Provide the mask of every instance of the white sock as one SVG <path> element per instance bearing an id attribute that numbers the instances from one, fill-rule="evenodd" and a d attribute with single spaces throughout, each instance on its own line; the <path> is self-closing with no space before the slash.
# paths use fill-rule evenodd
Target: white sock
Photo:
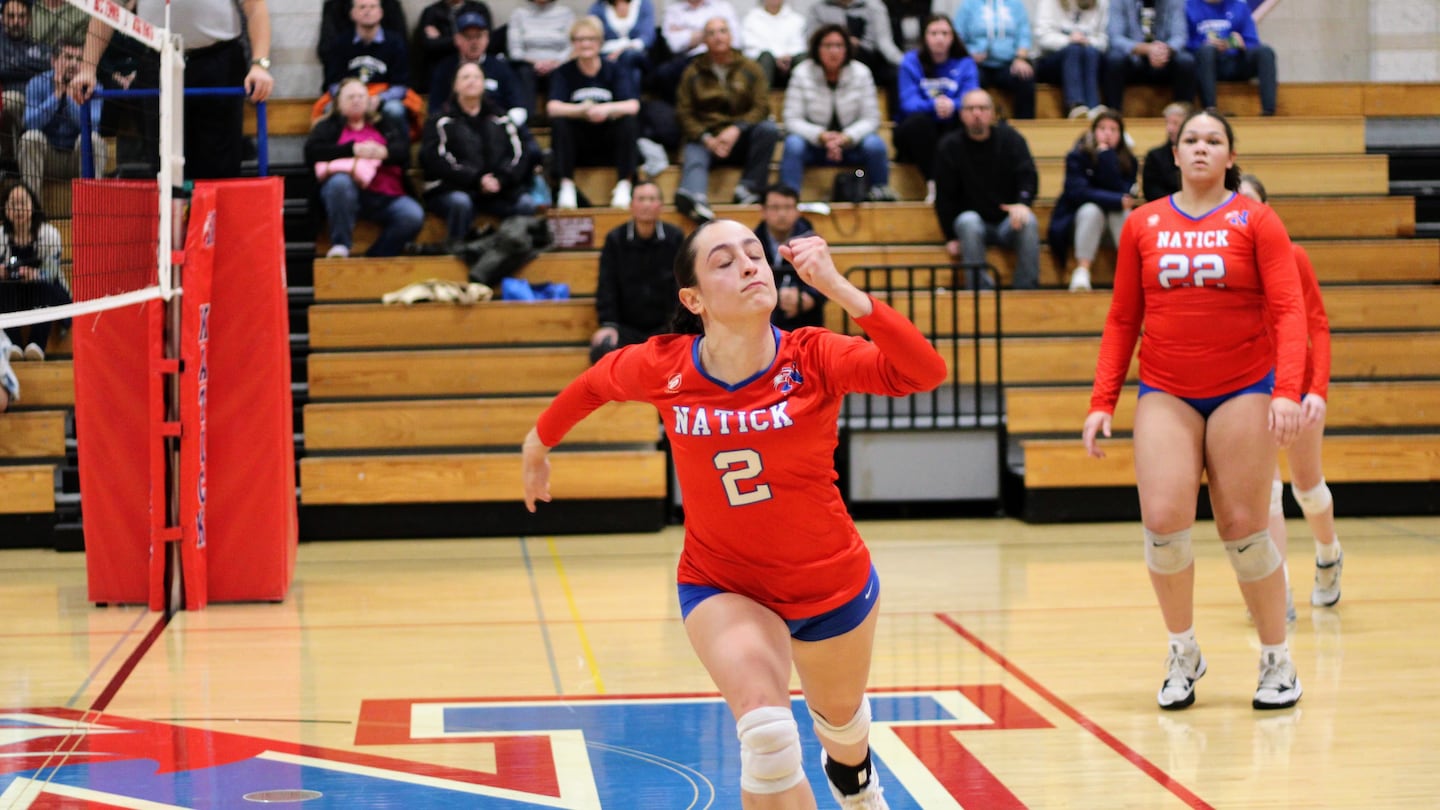
<path id="1" fill-rule="evenodd" d="M 1289 658 L 1288 643 L 1283 642 L 1273 645 L 1261 644 L 1261 657 L 1264 658 L 1273 653 L 1278 659 L 1284 659 Z"/>
<path id="2" fill-rule="evenodd" d="M 1316 558 L 1319 563 L 1332 563 L 1339 558 L 1341 551 L 1341 546 L 1336 536 L 1331 543 L 1323 543 L 1319 541 L 1315 541 L 1316 553 Z"/>
<path id="3" fill-rule="evenodd" d="M 1179 643 L 1186 649 L 1194 649 L 1198 647 L 1198 644 L 1193 627 L 1179 633 L 1169 633 L 1170 640 Z"/>

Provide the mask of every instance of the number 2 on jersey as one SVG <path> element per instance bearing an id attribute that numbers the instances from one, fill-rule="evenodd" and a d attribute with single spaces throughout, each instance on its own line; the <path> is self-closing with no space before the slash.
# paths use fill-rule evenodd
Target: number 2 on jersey
<path id="1" fill-rule="evenodd" d="M 766 484 L 759 484 L 748 490 L 742 490 L 741 482 L 750 482 L 763 473 L 763 464 L 760 454 L 752 449 L 743 449 L 722 452 L 715 455 L 713 461 L 715 469 L 725 471 L 721 478 L 729 503 L 733 506 L 743 506 L 767 500 L 772 497 L 770 487 Z"/>
<path id="2" fill-rule="evenodd" d="M 1209 282 L 1211 286 L 1220 286 L 1226 274 L 1223 257 L 1216 254 L 1200 254 L 1192 258 L 1183 254 L 1166 254 L 1159 259 L 1158 265 L 1160 269 L 1158 280 L 1161 287 L 1167 289 L 1186 286 L 1203 287 Z"/>

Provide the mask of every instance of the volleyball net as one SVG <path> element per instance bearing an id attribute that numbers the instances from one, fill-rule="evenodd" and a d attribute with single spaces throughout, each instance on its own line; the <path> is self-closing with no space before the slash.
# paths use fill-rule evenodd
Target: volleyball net
<path id="1" fill-rule="evenodd" d="M 86 26 L 59 30 L 52 42 L 32 45 L 29 69 L 40 70 L 25 87 L 6 88 L 0 115 L 0 242 L 0 324 L 23 344 L 50 333 L 50 323 L 152 299 L 168 300 L 177 291 L 171 264 L 172 247 L 184 224 L 175 189 L 183 170 L 183 51 L 165 27 L 146 22 L 112 0 L 66 0 L 86 13 Z M 23 12 L 16 4 L 6 4 L 4 25 L 19 25 L 11 16 Z M 107 91 L 149 90 L 135 97 L 106 98 Z M 95 92 L 87 96 L 78 90 L 93 76 Z"/>

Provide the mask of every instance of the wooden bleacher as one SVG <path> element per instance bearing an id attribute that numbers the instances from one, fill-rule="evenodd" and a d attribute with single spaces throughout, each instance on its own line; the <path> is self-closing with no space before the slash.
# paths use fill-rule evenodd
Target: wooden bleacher
<path id="1" fill-rule="evenodd" d="M 9 515 L 39 514 L 53 512 L 55 508 L 55 464 L 27 464 L 0 466 L 0 492 L 5 492 L 5 497 L 0 499 L 0 514 Z"/>
<path id="2" fill-rule="evenodd" d="M 562 302 L 486 302 L 475 305 L 380 305 L 380 295 L 424 278 L 464 281 L 467 267 L 454 257 L 316 259 L 309 336 L 301 497 L 307 506 L 514 502 L 519 496 L 518 442 L 552 394 L 587 367 L 598 249 L 604 234 L 628 219 L 628 212 L 604 207 L 551 213 L 552 218 L 586 219 L 595 239 L 589 247 L 544 253 L 522 271 L 525 279 L 568 283 L 575 298 Z M 1223 87 L 1220 107 L 1235 112 L 1241 167 L 1262 176 L 1292 237 L 1307 248 L 1323 285 L 1333 331 L 1334 361 L 1326 455 L 1326 477 L 1337 484 L 1435 481 L 1440 473 L 1440 346 L 1440 240 L 1415 238 L 1415 200 L 1389 194 L 1386 158 L 1364 154 L 1365 116 L 1440 115 L 1440 88 L 1331 84 L 1282 86 L 1280 116 L 1259 119 L 1254 87 Z M 1133 388 L 1123 395 L 1106 461 L 1087 459 L 1079 443 L 1109 295 L 1044 290 L 1003 293 L 1004 379 L 1009 434 L 1024 451 L 1023 486 L 1032 495 L 1134 487 L 1128 432 L 1133 425 Z M 583 422 L 563 447 L 575 455 L 556 467 L 556 499 L 664 498 L 665 465 L 652 408 L 627 405 Z M 888 264 L 946 265 L 939 225 L 930 206 L 909 202 L 836 206 L 831 215 L 808 218 L 833 245 L 841 269 Z M 1030 142 L 1042 174 L 1038 216 L 1046 226 L 1062 181 L 1063 157 L 1085 124 L 1057 118 L 1058 94 L 1042 87 L 1038 120 L 1014 123 Z M 1163 138 L 1163 93 L 1138 87 L 1129 100 L 1142 112 L 1126 122 L 1140 154 Z M 947 357 L 971 358 L 968 305 L 958 307 L 958 324 L 944 316 L 931 320 L 928 299 L 914 303 L 917 320 L 937 324 L 938 348 Z M 592 199 L 607 199 L 614 172 L 587 168 L 576 179 Z M 829 192 L 829 173 L 808 170 L 805 198 L 821 199 Z M 1062 287 L 1066 274 L 1042 251 L 1042 286 Z M 980 380 L 994 384 L 993 340 L 982 337 Z M 735 169 L 712 171 L 712 198 L 726 200 Z M 1113 251 L 1103 247 L 1092 276 L 1105 284 L 1113 271 Z M 718 215 L 759 222 L 757 208 L 719 204 Z M 898 166 L 895 185 L 917 199 L 923 189 Z M 438 242 L 444 237 L 440 221 L 430 216 L 419 241 Z M 1005 277 L 1014 263 L 1008 251 L 991 251 L 989 257 Z M 356 234 L 357 254 L 373 240 L 375 228 L 362 222 Z M 673 165 L 660 179 L 668 198 L 679 171 Z M 942 269 L 924 283 L 947 288 L 952 281 Z M 691 224 L 671 208 L 664 219 L 689 230 Z M 904 295 L 893 295 L 904 311 L 912 306 Z M 843 328 L 837 312 L 831 312 L 831 327 Z M 951 312 L 944 294 L 938 310 Z"/>

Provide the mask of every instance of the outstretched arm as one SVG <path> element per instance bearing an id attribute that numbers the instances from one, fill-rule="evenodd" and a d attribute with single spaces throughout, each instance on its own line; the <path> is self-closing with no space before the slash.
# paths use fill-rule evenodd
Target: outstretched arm
<path id="1" fill-rule="evenodd" d="M 524 490 L 524 502 L 528 512 L 535 513 L 537 501 L 551 502 L 549 482 L 550 477 L 549 448 L 540 441 L 537 429 L 532 428 L 526 436 L 522 446 L 522 474 Z"/>

